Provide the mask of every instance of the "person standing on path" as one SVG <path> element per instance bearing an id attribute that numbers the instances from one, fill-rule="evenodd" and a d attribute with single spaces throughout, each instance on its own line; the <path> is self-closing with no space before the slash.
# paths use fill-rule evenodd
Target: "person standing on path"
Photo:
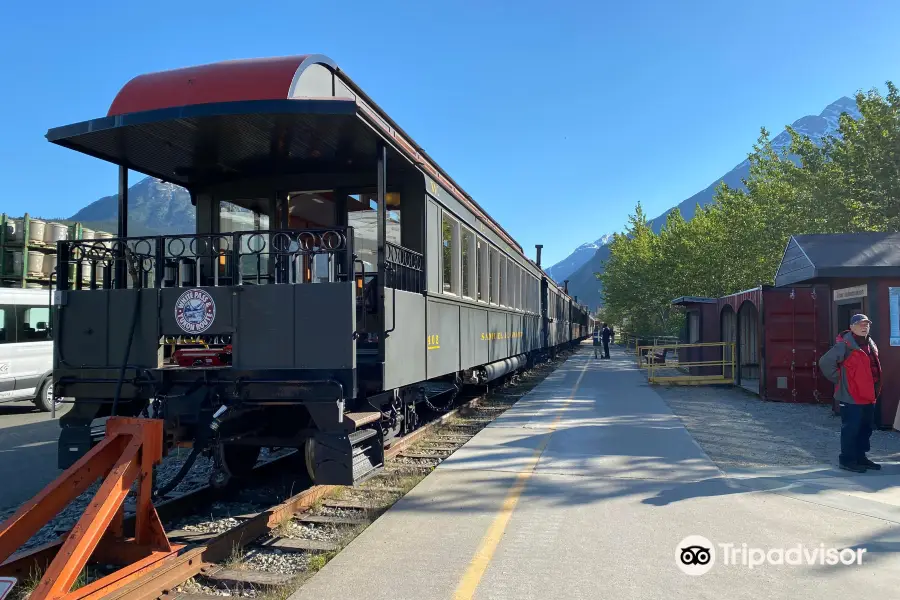
<path id="1" fill-rule="evenodd" d="M 600 348 L 601 338 L 601 333 L 599 329 L 594 330 L 593 335 L 594 359 L 598 358 L 598 352 Z"/>
<path id="2" fill-rule="evenodd" d="M 877 346 L 870 336 L 871 321 L 866 315 L 858 314 L 851 318 L 849 331 L 842 332 L 837 338 L 835 344 L 818 362 L 824 376 L 835 384 L 835 398 L 840 402 L 841 428 L 841 452 L 839 458 L 839 468 L 856 472 L 864 472 L 868 469 L 879 470 L 880 466 L 867 458 L 866 454 L 870 449 L 870 438 L 874 427 L 875 405 L 882 386 L 882 373 Z"/>
<path id="3" fill-rule="evenodd" d="M 601 332 L 603 347 L 603 357 L 606 359 L 610 359 L 609 350 L 609 344 L 612 333 L 609 327 L 604 322 L 603 328 Z"/>

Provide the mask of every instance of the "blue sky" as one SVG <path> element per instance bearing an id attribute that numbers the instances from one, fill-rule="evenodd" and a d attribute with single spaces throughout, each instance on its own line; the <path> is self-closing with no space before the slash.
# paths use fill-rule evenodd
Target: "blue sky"
<path id="1" fill-rule="evenodd" d="M 638 200 L 653 217 L 702 189 L 745 158 L 763 125 L 774 132 L 803 115 L 816 114 L 838 97 L 900 79 L 900 3 L 885 1 L 858 3 L 794 0 L 749 2 L 643 1 L 624 3 L 570 1 L 468 2 L 230 2 L 224 1 L 56 2 L 6 2 L 0 10 L 0 111 L 4 122 L 0 144 L 0 211 L 64 217 L 116 189 L 116 167 L 48 143 L 43 137 L 48 128 L 104 115 L 119 88 L 133 76 L 146 72 L 230 59 L 316 52 L 330 56 L 365 90 L 533 255 L 534 243 L 543 243 L 545 266 L 563 258 L 580 243 L 621 228 Z"/>

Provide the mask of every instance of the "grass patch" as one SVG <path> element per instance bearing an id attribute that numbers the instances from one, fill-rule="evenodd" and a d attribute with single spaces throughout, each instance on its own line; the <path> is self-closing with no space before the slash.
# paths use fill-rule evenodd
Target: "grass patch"
<path id="1" fill-rule="evenodd" d="M 239 570 L 245 567 L 244 563 L 245 553 L 243 549 L 239 544 L 235 543 L 232 547 L 232 550 L 228 558 L 223 562 L 223 566 L 228 569 L 234 569 Z"/>

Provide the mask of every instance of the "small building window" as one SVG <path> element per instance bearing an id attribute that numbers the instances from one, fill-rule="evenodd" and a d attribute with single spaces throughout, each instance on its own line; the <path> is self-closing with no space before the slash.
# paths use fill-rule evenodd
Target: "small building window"
<path id="1" fill-rule="evenodd" d="M 688 343 L 698 343 L 700 340 L 700 324 L 699 313 L 693 311 L 688 313 Z"/>

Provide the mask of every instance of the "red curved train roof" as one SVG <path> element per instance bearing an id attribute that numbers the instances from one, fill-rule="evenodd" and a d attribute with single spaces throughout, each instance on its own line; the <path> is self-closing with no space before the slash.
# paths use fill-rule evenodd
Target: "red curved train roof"
<path id="1" fill-rule="evenodd" d="M 182 106 L 220 102 L 260 100 L 281 100 L 289 98 L 292 83 L 306 65 L 313 63 L 331 64 L 327 58 L 313 55 L 226 61 L 217 63 L 146 74 L 135 77 L 123 86 L 113 101 L 107 116 L 113 116 L 137 112 Z"/>

